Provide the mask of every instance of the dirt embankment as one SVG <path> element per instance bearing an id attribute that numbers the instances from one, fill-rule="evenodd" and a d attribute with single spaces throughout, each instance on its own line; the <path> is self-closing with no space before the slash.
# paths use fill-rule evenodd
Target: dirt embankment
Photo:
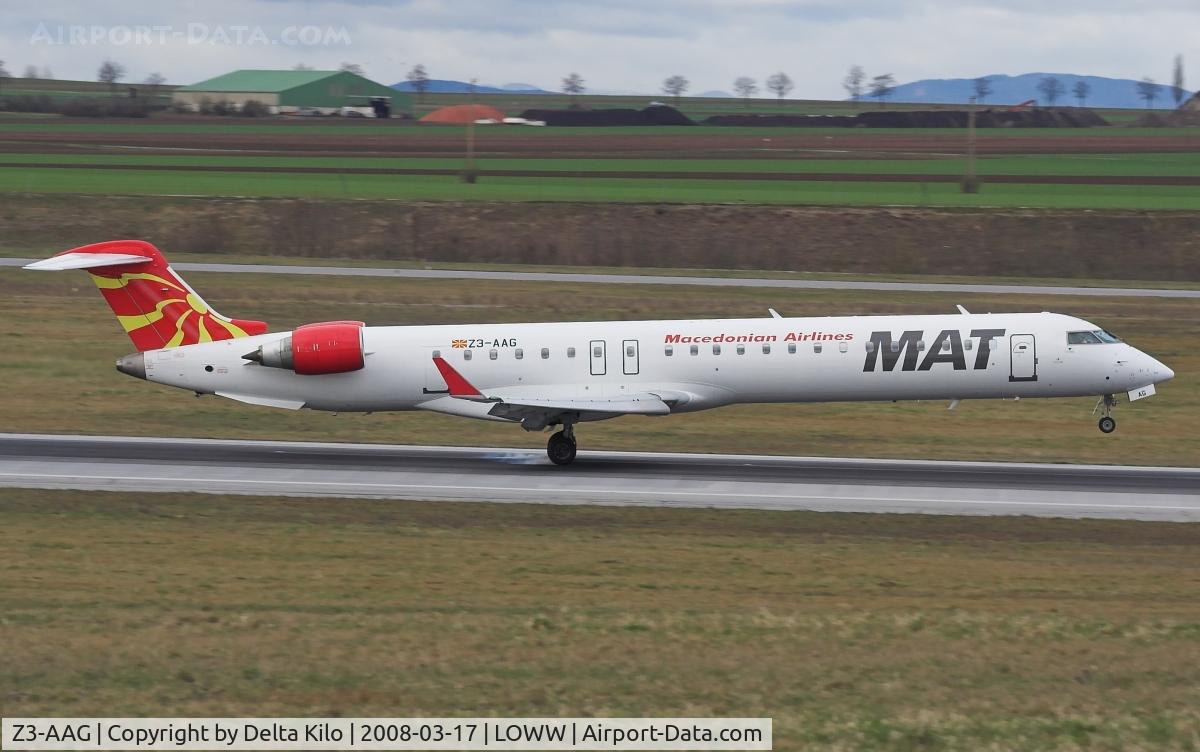
<path id="1" fill-rule="evenodd" d="M 1200 213 L 1005 211 L 747 206 L 692 206 L 615 204 L 443 203 L 40 196 L 9 196 L 0 212 L 0 237 L 7 248 L 46 250 L 123 237 L 144 238 L 170 251 L 209 253 L 438 261 L 620 266 L 729 268 L 864 273 L 1027 276 L 1200 281 Z"/>

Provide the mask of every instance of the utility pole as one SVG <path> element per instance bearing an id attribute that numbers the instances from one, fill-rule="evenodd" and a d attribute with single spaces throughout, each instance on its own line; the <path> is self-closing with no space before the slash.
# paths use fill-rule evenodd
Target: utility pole
<path id="1" fill-rule="evenodd" d="M 466 133 L 466 157 L 464 169 L 460 176 L 460 181 L 465 183 L 474 184 L 477 180 L 477 175 L 475 155 L 475 119 L 473 115 L 468 121 Z M 472 103 L 474 100 L 474 83 L 476 79 L 471 79 L 472 85 Z"/>
<path id="2" fill-rule="evenodd" d="M 969 101 L 968 120 L 966 170 L 961 185 L 961 193 L 974 194 L 979 192 L 980 184 L 976 170 L 976 96 L 971 96 Z"/>

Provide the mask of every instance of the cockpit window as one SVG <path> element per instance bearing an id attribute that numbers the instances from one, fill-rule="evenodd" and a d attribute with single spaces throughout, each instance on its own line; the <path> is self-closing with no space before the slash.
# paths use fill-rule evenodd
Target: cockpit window
<path id="1" fill-rule="evenodd" d="M 1111 333 L 1104 330 L 1087 331 L 1068 332 L 1067 339 L 1069 345 L 1101 344 L 1108 343 L 1118 343 L 1122 341 Z"/>

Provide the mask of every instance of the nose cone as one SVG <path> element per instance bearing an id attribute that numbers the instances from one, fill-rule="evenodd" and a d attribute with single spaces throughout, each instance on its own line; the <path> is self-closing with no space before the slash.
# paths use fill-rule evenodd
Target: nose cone
<path id="1" fill-rule="evenodd" d="M 139 352 L 125 356 L 117 360 L 115 364 L 117 370 L 122 373 L 141 379 L 146 379 L 145 357 L 143 353 Z"/>
<path id="2" fill-rule="evenodd" d="M 1157 383 L 1170 380 L 1174 378 L 1175 374 L 1173 370 L 1158 360 L 1154 360 L 1154 364 L 1155 382 Z"/>

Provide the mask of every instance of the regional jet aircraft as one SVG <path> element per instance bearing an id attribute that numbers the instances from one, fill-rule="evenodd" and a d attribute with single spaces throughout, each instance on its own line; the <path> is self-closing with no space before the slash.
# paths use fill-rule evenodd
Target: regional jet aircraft
<path id="1" fill-rule="evenodd" d="M 575 460 L 577 424 L 628 415 L 659 416 L 743 403 L 950 399 L 951 408 L 963 399 L 1099 396 L 1100 430 L 1109 434 L 1117 426 L 1110 412 L 1123 391 L 1131 402 L 1155 394 L 1155 385 L 1175 376 L 1170 368 L 1089 321 L 1054 313 L 958 314 L 793 318 L 726 319 L 408 326 L 367 326 L 357 320 L 310 323 L 287 332 L 268 333 L 266 323 L 222 317 L 173 271 L 155 246 L 129 239 L 83 246 L 26 266 L 31 270 L 87 270 L 139 352 L 118 359 L 117 370 L 138 378 L 256 405 L 296 410 L 361 411 L 421 410 L 515 424 L 531 432 L 558 426 L 547 442 L 548 459 L 562 466 Z"/>

